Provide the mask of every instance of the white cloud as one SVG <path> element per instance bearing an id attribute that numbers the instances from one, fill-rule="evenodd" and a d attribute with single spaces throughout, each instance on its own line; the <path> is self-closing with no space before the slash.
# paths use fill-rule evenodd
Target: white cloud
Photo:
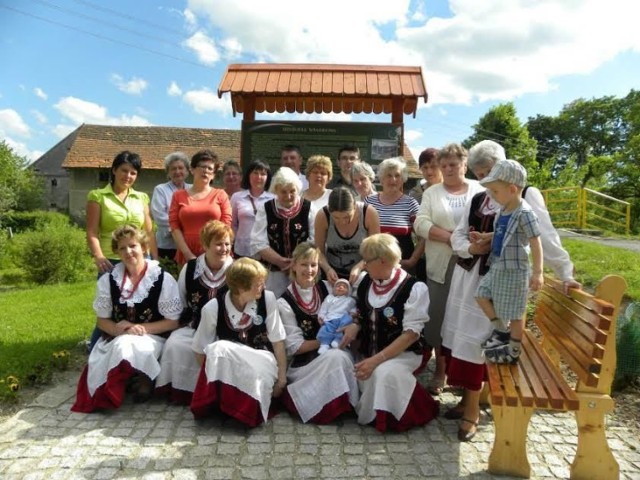
<path id="1" fill-rule="evenodd" d="M 63 138 L 70 134 L 71 132 L 77 128 L 77 125 L 61 124 L 59 124 L 54 127 L 51 130 L 53 134 L 59 138 Z"/>
<path id="2" fill-rule="evenodd" d="M 138 126 L 148 126 L 152 124 L 146 118 L 136 115 L 129 115 L 123 114 L 118 117 L 110 116 L 106 108 L 100 105 L 74 97 L 64 97 L 54 106 L 61 114 L 64 118 L 74 123 L 76 127 L 83 123 L 105 125 Z M 60 133 L 64 132 L 67 125 L 58 125 L 54 128 Z"/>
<path id="3" fill-rule="evenodd" d="M 48 119 L 47 118 L 44 114 L 37 110 L 32 110 L 31 112 L 38 122 L 42 124 L 46 124 L 48 123 Z"/>
<path id="4" fill-rule="evenodd" d="M 216 0 L 188 0 L 188 10 L 220 34 L 216 41 L 225 57 L 235 51 L 241 52 L 251 62 L 419 65 L 423 67 L 431 104 L 469 104 L 490 100 L 511 100 L 525 93 L 546 92 L 554 89 L 556 79 L 567 75 L 588 74 L 622 52 L 630 50 L 640 52 L 640 39 L 636 26 L 635 4 L 622 0 L 609 0 L 604 8 L 600 0 L 567 1 L 545 0 L 520 0 L 485 2 L 474 0 L 450 0 L 448 4 L 452 17 L 429 16 L 428 2 L 404 0 L 372 0 L 366 3 L 327 0 L 310 15 L 293 0 L 266 3 L 247 0 L 229 3 Z M 335 11 L 347 22 L 336 20 Z"/>
<path id="5" fill-rule="evenodd" d="M 421 132 L 417 130 L 416 130 L 409 129 L 405 130 L 404 135 L 405 142 L 414 142 L 421 138 L 423 136 L 422 132 Z"/>
<path id="6" fill-rule="evenodd" d="M 242 46 L 239 41 L 235 38 L 228 38 L 221 41 L 220 44 L 224 51 L 224 55 L 227 60 L 232 60 L 241 56 L 242 52 Z"/>
<path id="7" fill-rule="evenodd" d="M 0 136 L 5 138 L 11 135 L 16 135 L 22 137 L 28 138 L 31 134 L 29 126 L 24 121 L 18 112 L 12 109 L 4 109 L 0 111 Z"/>
<path id="8" fill-rule="evenodd" d="M 195 27 L 197 24 L 197 18 L 192 11 L 187 8 L 188 9 L 184 9 L 182 13 L 186 22 L 189 27 Z"/>
<path id="9" fill-rule="evenodd" d="M 47 100 L 48 96 L 41 88 L 37 87 L 33 89 L 33 91 L 36 96 L 44 100 Z"/>
<path id="10" fill-rule="evenodd" d="M 121 75 L 115 74 L 111 74 L 111 82 L 121 91 L 128 94 L 135 95 L 140 95 L 148 86 L 148 82 L 142 78 L 134 77 L 130 81 L 125 81 Z"/>
<path id="11" fill-rule="evenodd" d="M 170 85 L 167 89 L 167 94 L 170 96 L 178 96 L 182 95 L 182 90 L 175 81 L 172 81 Z"/>
<path id="12" fill-rule="evenodd" d="M 199 31 L 182 43 L 184 45 L 195 52 L 200 62 L 206 65 L 213 65 L 220 59 L 220 55 L 216 47 L 214 40 L 209 37 L 202 31 Z"/>
<path id="13" fill-rule="evenodd" d="M 225 115 L 229 113 L 229 100 L 225 94 L 222 99 L 218 98 L 217 94 L 206 88 L 202 88 L 204 89 L 187 91 L 183 96 L 183 100 L 193 108 L 196 113 L 203 113 L 213 111 Z"/>

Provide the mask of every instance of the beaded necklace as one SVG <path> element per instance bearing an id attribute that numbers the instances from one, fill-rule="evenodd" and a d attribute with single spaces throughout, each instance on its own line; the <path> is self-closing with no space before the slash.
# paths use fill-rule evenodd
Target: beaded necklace
<path id="1" fill-rule="evenodd" d="M 146 273 L 148 264 L 145 261 L 145 265 L 137 281 L 133 284 L 131 289 L 128 295 L 125 295 L 124 290 L 124 286 L 129 275 L 127 270 L 125 267 L 123 278 L 121 282 L 120 289 L 122 299 L 127 300 L 131 298 L 137 289 L 140 283 L 144 277 Z"/>
<path id="2" fill-rule="evenodd" d="M 301 309 L 307 313 L 312 315 L 316 314 L 320 305 L 320 296 L 318 290 L 317 285 L 314 285 L 312 289 L 312 299 L 308 302 L 304 302 L 297 287 L 297 283 L 294 281 L 291 285 L 293 294 L 297 304 Z"/>
<path id="3" fill-rule="evenodd" d="M 386 294 L 392 290 L 397 284 L 400 278 L 401 273 L 401 269 L 397 268 L 396 272 L 391 280 L 388 284 L 383 286 L 379 285 L 374 281 L 372 283 L 372 289 L 374 294 L 382 296 Z"/>

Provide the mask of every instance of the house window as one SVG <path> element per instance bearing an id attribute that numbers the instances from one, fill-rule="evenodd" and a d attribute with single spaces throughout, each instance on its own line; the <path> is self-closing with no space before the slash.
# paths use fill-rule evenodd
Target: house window
<path id="1" fill-rule="evenodd" d="M 53 187 L 57 187 L 58 183 L 56 178 L 55 178 L 51 180 L 51 186 Z"/>
<path id="2" fill-rule="evenodd" d="M 99 172 L 99 176 L 98 178 L 100 182 L 107 182 L 110 180 L 109 175 L 109 170 L 100 170 Z"/>

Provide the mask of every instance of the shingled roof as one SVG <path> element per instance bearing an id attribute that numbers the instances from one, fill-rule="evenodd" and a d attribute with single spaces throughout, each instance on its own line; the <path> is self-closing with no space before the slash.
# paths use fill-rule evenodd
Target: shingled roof
<path id="1" fill-rule="evenodd" d="M 62 166 L 66 168 L 109 168 L 115 156 L 123 150 L 129 150 L 140 154 L 145 169 L 164 169 L 163 159 L 170 152 L 181 150 L 190 157 L 199 150 L 206 148 L 212 149 L 223 162 L 229 159 L 240 160 L 240 130 L 207 129 L 195 128 L 112 126 L 83 124 L 78 128 L 76 137 L 69 150 Z"/>
<path id="2" fill-rule="evenodd" d="M 255 112 L 304 113 L 391 113 L 398 111 L 415 116 L 419 99 L 423 98 L 426 104 L 428 97 L 422 74 L 421 67 L 399 66 L 332 65 L 311 64 L 231 64 L 227 68 L 218 88 L 219 97 L 230 91 L 234 114 Z"/>

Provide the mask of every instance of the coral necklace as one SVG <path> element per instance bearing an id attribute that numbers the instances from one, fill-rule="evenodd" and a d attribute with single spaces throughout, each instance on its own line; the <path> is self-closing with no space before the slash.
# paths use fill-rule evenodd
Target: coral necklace
<path id="1" fill-rule="evenodd" d="M 397 284 L 401 274 L 401 268 L 397 268 L 395 274 L 388 284 L 383 286 L 379 285 L 374 281 L 372 283 L 372 289 L 374 294 L 379 295 L 385 295 L 394 288 Z"/>
<path id="2" fill-rule="evenodd" d="M 317 285 L 312 286 L 312 299 L 308 302 L 304 302 L 297 287 L 297 284 L 294 280 L 291 284 L 293 294 L 297 304 L 301 309 L 307 313 L 312 314 L 316 314 L 320 305 L 320 300 Z"/>
<path id="3" fill-rule="evenodd" d="M 141 281 L 144 277 L 146 273 L 148 264 L 145 261 L 145 266 L 136 282 L 132 284 L 132 288 L 126 296 L 124 290 L 124 286 L 129 275 L 127 270 L 125 267 L 123 278 L 121 282 L 120 289 L 122 299 L 127 300 L 131 298 L 137 289 Z"/>

